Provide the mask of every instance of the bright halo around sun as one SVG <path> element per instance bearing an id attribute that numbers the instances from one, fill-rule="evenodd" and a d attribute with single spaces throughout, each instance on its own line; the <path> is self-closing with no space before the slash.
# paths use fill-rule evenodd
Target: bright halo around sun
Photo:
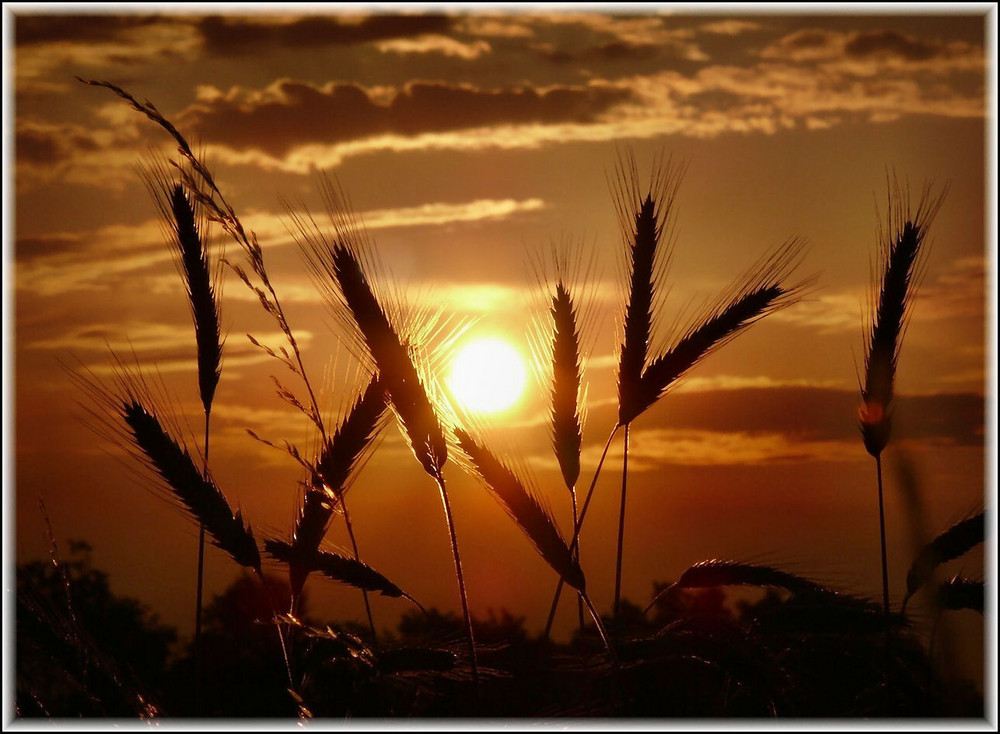
<path id="1" fill-rule="evenodd" d="M 461 346 L 452 362 L 451 371 L 447 381 L 452 394 L 466 409 L 480 413 L 497 413 L 512 407 L 522 395 L 526 380 L 526 365 L 520 353 L 510 342 L 498 337 L 482 337 L 470 341 Z"/>

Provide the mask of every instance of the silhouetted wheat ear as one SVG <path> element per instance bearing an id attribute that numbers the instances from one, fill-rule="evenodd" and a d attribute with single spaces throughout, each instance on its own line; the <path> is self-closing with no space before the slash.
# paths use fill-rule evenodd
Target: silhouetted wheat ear
<path id="1" fill-rule="evenodd" d="M 907 200 L 908 194 L 894 177 L 890 185 L 887 228 L 880 231 L 880 254 L 884 264 L 881 269 L 872 326 L 865 343 L 865 374 L 859 418 L 865 449 L 874 457 L 879 457 L 890 439 L 892 423 L 894 381 L 901 343 L 920 276 L 920 264 L 923 254 L 923 246 L 929 227 L 947 194 L 947 186 L 937 197 L 932 197 L 930 187 L 925 187 L 916 211 L 911 214 Z"/>
<path id="2" fill-rule="evenodd" d="M 769 586 L 784 589 L 792 593 L 832 593 L 829 589 L 800 576 L 772 567 L 726 560 L 713 560 L 698 562 L 683 572 L 676 584 L 679 588 L 691 588 L 717 586 L 744 585 L 763 587 Z"/>
<path id="3" fill-rule="evenodd" d="M 171 206 L 176 224 L 177 244 L 196 331 L 197 358 L 200 393 L 205 412 L 209 413 L 221 372 L 222 345 L 219 309 L 211 279 L 206 249 L 203 244 L 202 235 L 197 223 L 194 210 L 182 186 L 178 184 L 171 191 Z"/>
<path id="4" fill-rule="evenodd" d="M 335 497 L 341 496 L 348 486 L 351 479 L 369 451 L 384 422 L 387 406 L 386 390 L 382 380 L 377 377 L 371 380 L 334 433 L 324 444 L 316 468 L 319 479 Z"/>
<path id="5" fill-rule="evenodd" d="M 551 314 L 553 318 L 552 359 L 553 374 L 551 396 L 552 439 L 554 451 L 566 486 L 572 490 L 579 478 L 582 429 L 579 401 L 581 382 L 579 339 L 577 328 L 576 310 L 571 296 L 561 279 L 557 284 L 555 294 L 552 299 Z"/>
<path id="6" fill-rule="evenodd" d="M 758 320 L 795 302 L 803 288 L 802 284 L 790 285 L 785 282 L 797 265 L 800 258 L 803 244 L 800 240 L 792 240 L 768 255 L 724 294 L 708 312 L 664 353 L 652 361 L 642 375 L 630 406 L 622 405 L 620 409 L 620 425 L 627 425 L 662 397 L 674 383 L 707 356 L 727 343 Z"/>
<path id="7" fill-rule="evenodd" d="M 293 598 L 297 599 L 300 595 L 305 582 L 312 569 L 308 561 L 313 553 L 318 550 L 327 531 L 334 511 L 331 498 L 324 492 L 317 489 L 306 488 L 303 501 L 296 518 L 291 545 L 291 555 L 286 561 L 289 565 L 289 577 Z"/>
<path id="8" fill-rule="evenodd" d="M 304 552 L 285 542 L 268 538 L 264 543 L 266 553 L 280 562 L 299 564 L 311 571 L 316 571 L 332 579 L 366 591 L 375 591 L 389 597 L 402 597 L 407 596 L 400 588 L 365 563 L 330 551 L 315 550 Z"/>
<path id="9" fill-rule="evenodd" d="M 619 354 L 618 376 L 620 424 L 630 422 L 624 417 L 639 414 L 635 407 L 640 389 L 640 378 L 646 363 L 653 325 L 653 313 L 658 270 L 665 269 L 670 257 L 669 251 L 662 256 L 662 266 L 657 268 L 658 252 L 664 230 L 683 171 L 659 160 L 654 167 L 653 181 L 644 196 L 641 192 L 634 160 L 630 156 L 619 160 L 615 199 L 619 219 L 628 254 L 627 263 L 628 291 L 623 324 L 623 339 Z"/>
<path id="10" fill-rule="evenodd" d="M 976 546 L 984 542 L 985 536 L 985 513 L 981 512 L 957 523 L 942 533 L 921 549 L 907 574 L 907 598 L 911 597 L 932 578 L 936 568 L 942 564 L 960 557 Z"/>
<path id="11" fill-rule="evenodd" d="M 965 609 L 976 611 L 983 615 L 984 610 L 985 592 L 984 582 L 967 579 L 957 576 L 944 582 L 938 587 L 935 600 L 936 604 L 942 609 L 955 611 Z"/>
<path id="12" fill-rule="evenodd" d="M 156 416 L 149 412 L 134 398 L 124 399 L 119 407 L 122 416 L 129 427 L 136 444 L 171 491 L 196 520 L 200 521 L 217 546 L 226 552 L 239 564 L 260 572 L 260 558 L 250 525 L 244 525 L 239 509 L 234 514 L 221 491 L 212 479 L 201 474 L 189 454 L 164 430 Z"/>
<path id="13" fill-rule="evenodd" d="M 540 554 L 553 569 L 569 584 L 580 591 L 585 591 L 585 579 L 582 569 L 562 538 L 550 513 L 525 487 L 519 478 L 503 463 L 462 429 L 456 429 L 455 433 L 462 449 L 470 459 L 476 471 L 489 491 L 532 542 Z"/>
<path id="14" fill-rule="evenodd" d="M 329 252 L 330 263 L 344 299 L 374 361 L 394 408 L 402 423 L 415 455 L 425 471 L 433 477 L 438 477 L 447 459 L 447 444 L 433 407 L 410 356 L 377 300 L 354 253 L 341 243 L 336 243 Z"/>

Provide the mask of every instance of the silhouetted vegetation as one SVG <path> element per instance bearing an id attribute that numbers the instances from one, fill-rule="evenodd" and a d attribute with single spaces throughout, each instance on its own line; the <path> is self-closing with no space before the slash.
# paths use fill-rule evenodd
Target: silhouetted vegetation
<path id="1" fill-rule="evenodd" d="M 540 338 L 543 351 L 551 346 L 553 448 L 573 504 L 574 534 L 565 540 L 547 505 L 505 457 L 498 455 L 435 394 L 434 360 L 421 352 L 430 335 L 448 331 L 439 321 L 401 313 L 373 284 L 371 243 L 353 218 L 342 191 L 326 178 L 322 183 L 333 231 L 324 234 L 311 218 L 289 213 L 317 284 L 364 364 L 368 384 L 333 430 L 326 425 L 297 343 L 267 273 L 255 232 L 245 229 L 213 178 L 178 130 L 155 109 L 108 82 L 89 82 L 110 89 L 171 135 L 178 144 L 177 181 L 159 180 L 159 189 L 179 206 L 161 206 L 164 216 L 216 223 L 241 246 L 248 267 L 230 266 L 280 328 L 288 346 L 258 346 L 295 376 L 302 399 L 275 379 L 279 395 L 316 427 L 315 457 L 284 445 L 304 474 L 291 538 L 260 538 L 231 506 L 208 468 L 209 406 L 220 367 L 214 351 L 200 371 L 205 424 L 201 467 L 184 443 L 153 379 L 115 356 L 111 380 L 72 375 L 97 406 L 93 414 L 218 547 L 248 571 L 206 606 L 194 642 L 170 649 L 177 636 L 136 600 L 115 598 L 104 574 L 91 568 L 86 544 L 74 545 L 69 561 L 18 567 L 18 711 L 22 716 L 399 717 L 543 717 L 566 716 L 685 717 L 983 717 L 983 700 L 971 683 L 941 672 L 904 612 L 891 610 L 883 540 L 883 604 L 851 596 L 780 569 L 728 560 L 707 560 L 688 568 L 674 583 L 654 585 L 648 606 L 620 598 L 629 425 L 708 355 L 765 316 L 793 304 L 810 280 L 787 283 L 801 257 L 802 243 L 796 238 L 773 250 L 695 318 L 657 358 L 649 359 L 656 249 L 679 178 L 677 172 L 655 169 L 648 190 L 639 186 L 634 162 L 621 163 L 617 204 L 632 262 L 619 359 L 619 416 L 578 513 L 576 504 L 582 434 L 579 346 L 574 301 L 561 276 L 553 287 L 554 335 Z M 377 631 L 366 594 L 378 593 L 416 604 L 401 588 L 362 561 L 344 497 L 387 421 L 397 418 L 414 457 L 440 490 L 463 615 L 408 607 L 396 629 Z M 579 596 L 579 629 L 567 644 L 529 633 L 523 619 L 506 610 L 477 620 L 470 611 L 443 469 L 458 452 L 560 579 Z M 578 549 L 580 533 L 605 455 L 619 428 L 625 431 L 613 617 L 604 620 L 591 601 Z M 920 553 L 907 579 L 907 599 L 924 588 L 936 603 L 935 612 L 983 608 L 983 583 L 972 578 L 932 584 L 937 567 L 983 542 L 985 524 L 979 516 L 946 531 Z M 866 345 L 867 362 L 887 361 L 888 388 L 866 386 L 860 419 L 866 446 L 877 460 L 888 437 L 892 377 L 900 332 L 879 349 Z M 306 604 L 304 585 L 314 571 L 364 592 L 367 625 L 324 620 Z M 353 558 L 321 548 L 330 523 L 342 516 L 350 536 Z M 289 574 L 280 580 L 264 574 L 258 542 Z M 914 227 L 903 203 L 895 199 L 891 224 Z M 198 247 L 191 262 L 210 273 L 206 252 Z M 217 337 L 217 318 L 207 318 L 197 331 Z M 891 313 L 894 324 L 905 322 L 906 297 Z M 869 433 L 877 422 L 880 431 L 875 452 Z"/>
<path id="2" fill-rule="evenodd" d="M 721 588 L 685 589 L 658 583 L 659 598 L 648 614 L 625 599 L 620 606 L 619 671 L 610 665 L 592 624 L 563 644 L 527 632 L 524 619 L 505 610 L 474 621 L 481 675 L 479 697 L 465 651 L 465 628 L 461 616 L 434 610 L 405 612 L 395 630 L 380 632 L 378 648 L 371 644 L 367 624 L 318 623 L 306 606 L 287 638 L 295 691 L 290 691 L 268 596 L 287 599 L 289 584 L 267 575 L 267 595 L 256 578 L 245 573 L 206 606 L 202 632 L 205 717 L 293 717 L 304 714 L 323 717 L 546 717 L 550 716 L 753 717 L 983 716 L 983 700 L 970 682 L 941 678 L 903 617 L 893 618 L 890 660 L 885 657 L 883 618 L 878 604 L 836 594 L 787 593 L 773 588 L 753 599 L 730 597 Z M 177 636 L 137 601 L 112 595 L 105 574 L 91 567 L 87 545 L 81 543 L 62 567 L 35 562 L 18 568 L 18 710 L 22 716 L 192 716 L 195 712 L 192 645 L 173 646 Z M 62 570 L 67 574 L 72 613 L 67 602 Z M 886 673 L 893 682 L 887 706 Z"/>

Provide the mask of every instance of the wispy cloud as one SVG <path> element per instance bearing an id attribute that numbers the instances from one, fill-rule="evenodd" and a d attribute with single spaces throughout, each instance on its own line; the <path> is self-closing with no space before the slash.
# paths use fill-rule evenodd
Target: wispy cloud
<path id="1" fill-rule="evenodd" d="M 393 90 L 382 89 L 371 90 L 355 84 L 329 84 L 321 86 L 285 79 L 260 90 L 234 88 L 214 95 L 202 92 L 202 101 L 180 116 L 178 121 L 207 142 L 219 142 L 236 149 L 257 149 L 273 157 L 282 157 L 298 147 L 319 142 L 327 145 L 396 134 L 408 137 L 425 133 L 439 133 L 507 124 L 586 122 L 628 96 L 628 90 L 604 84 L 491 89 L 441 82 L 412 82 Z"/>
<path id="2" fill-rule="evenodd" d="M 447 36 L 431 34 L 410 38 L 389 40 L 376 43 L 376 48 L 381 52 L 403 55 L 412 54 L 440 54 L 447 57 L 454 57 L 467 60 L 475 59 L 491 52 L 491 45 L 482 39 L 470 42 L 463 42 Z"/>
<path id="3" fill-rule="evenodd" d="M 200 19 L 196 27 L 207 52 L 213 55 L 249 55 L 290 48 L 320 49 L 325 47 L 357 45 L 447 32 L 454 22 L 451 17 L 436 13 L 406 14 L 366 14 L 349 12 L 332 15 L 309 15 L 302 17 L 284 17 L 271 14 L 220 17 L 214 16 Z"/>
<path id="4" fill-rule="evenodd" d="M 54 70 L 65 67 L 85 75 L 95 68 L 109 66 L 124 68 L 153 63 L 176 63 L 180 60 L 191 61 L 200 53 L 202 41 L 196 29 L 186 18 L 136 14 L 112 16 L 95 14 L 68 16 L 55 16 L 47 14 L 24 14 L 17 18 L 14 36 L 17 52 L 17 63 L 14 68 L 19 93 L 61 92 L 76 84 L 70 75 L 53 74 Z"/>
<path id="5" fill-rule="evenodd" d="M 840 441 L 792 440 L 787 436 L 779 433 L 754 433 L 648 429 L 632 431 L 630 435 L 629 468 L 632 472 L 655 471 L 667 465 L 710 466 L 770 464 L 780 463 L 864 461 L 865 456 L 855 443 Z M 609 460 L 613 464 L 622 460 L 622 448 L 620 444 L 609 450 Z M 596 464 L 601 450 L 591 447 L 583 458 L 584 462 Z"/>
<path id="6" fill-rule="evenodd" d="M 737 36 L 746 33 L 762 30 L 765 27 L 759 22 L 742 19 L 726 19 L 703 24 L 698 27 L 699 32 L 727 36 Z"/>
<path id="7" fill-rule="evenodd" d="M 819 64 L 828 70 L 836 70 L 858 76 L 871 76 L 881 72 L 904 70 L 921 70 L 940 75 L 955 71 L 984 71 L 985 57 L 982 47 L 959 41 L 945 42 L 934 39 L 921 39 L 893 30 L 854 31 L 844 32 L 814 28 L 797 30 L 772 43 L 759 52 L 761 57 L 772 61 Z"/>

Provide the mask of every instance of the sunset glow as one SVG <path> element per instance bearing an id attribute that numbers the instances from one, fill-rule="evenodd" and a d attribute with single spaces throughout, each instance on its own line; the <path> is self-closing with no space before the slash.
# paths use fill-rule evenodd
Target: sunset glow
<path id="1" fill-rule="evenodd" d="M 18 716 L 130 715 L 135 700 L 158 703 L 164 716 L 419 719 L 499 716 L 780 717 L 978 716 L 990 666 L 996 535 L 960 523 L 996 519 L 996 20 L 996 4 L 799 8 L 746 5 L 427 6 L 328 4 L 207 7 L 113 4 L 104 9 L 11 2 L 3 6 L 8 72 L 5 408 L 6 588 L 19 594 L 3 649 L 14 649 Z M 63 579 L 98 579 L 163 623 L 162 654 L 147 656 L 98 593 L 89 607 Z M 923 574 L 924 548 L 959 524 L 962 553 Z M 105 687 L 89 662 L 106 657 L 109 672 L 137 670 L 137 680 Z M 106 643 L 87 624 L 111 620 Z"/>
<path id="2" fill-rule="evenodd" d="M 520 400 L 524 388 L 526 375 L 525 363 L 521 355 L 509 342 L 497 337 L 484 337 L 469 342 L 460 348 L 453 362 L 448 380 L 450 390 L 465 408 L 478 413 L 497 413 L 508 409 Z"/>

